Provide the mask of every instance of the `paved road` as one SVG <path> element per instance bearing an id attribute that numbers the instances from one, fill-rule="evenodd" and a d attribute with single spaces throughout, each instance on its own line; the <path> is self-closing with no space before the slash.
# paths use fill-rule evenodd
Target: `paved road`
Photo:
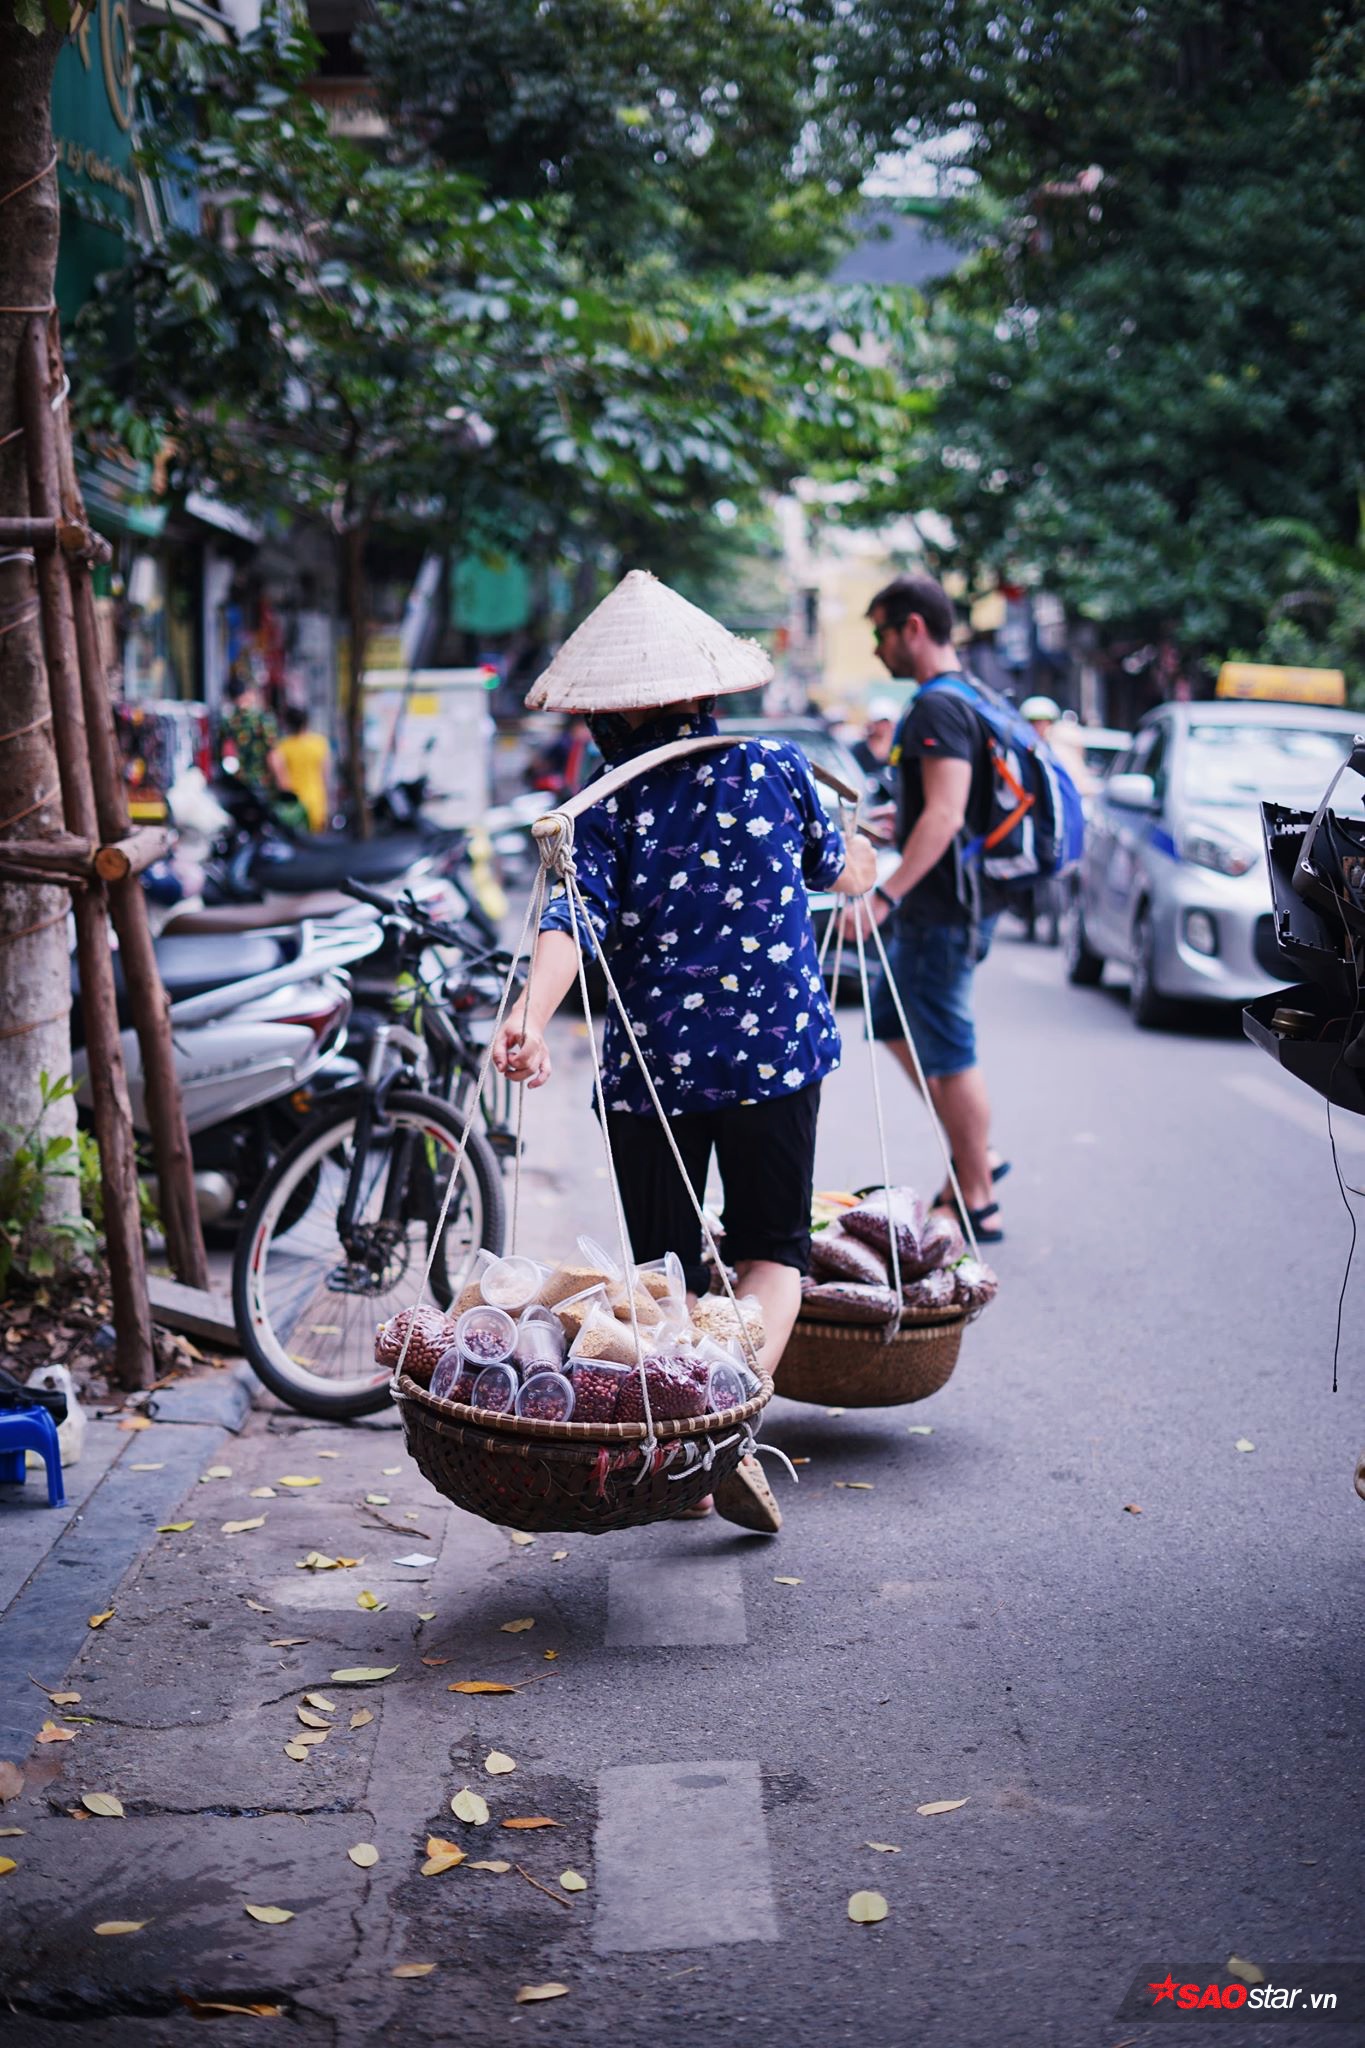
<path id="1" fill-rule="evenodd" d="M 227 1549 L 195 1488 L 200 1527 L 156 1552 L 75 1675 L 111 1718 L 83 1731 L 61 1781 L 18 1804 L 5 1980 L 35 2043 L 64 2041 L 75 1987 L 85 2043 L 182 2041 L 174 1993 L 282 2001 L 298 2041 L 370 2042 L 405 2026 L 427 2041 L 809 2048 L 1090 2048 L 1163 2038 L 1153 2021 L 1115 2019 L 1134 1978 L 1225 1982 L 1231 1955 L 1292 1986 L 1300 1968 L 1360 1957 L 1361 1571 L 1365 1518 L 1350 1473 L 1365 1427 L 1358 1303 L 1348 1303 L 1340 1395 L 1329 1392 L 1334 1309 L 1348 1239 L 1317 1107 L 1228 1030 L 1141 1036 L 1116 992 L 1066 991 L 1056 956 L 1003 940 L 983 980 L 984 1041 L 1012 1173 L 1000 1303 L 970 1331 L 954 1381 L 922 1408 L 839 1414 L 775 1403 L 765 1432 L 805 1463 L 776 1544 L 714 1524 L 522 1546 L 432 1502 L 387 1430 L 300 1430 L 277 1416 L 234 1444 L 214 1510 L 248 1517 L 250 1489 L 286 1472 L 323 1474 L 321 1488 L 268 1504 L 267 1528 Z M 584 1041 L 566 1031 L 561 1072 L 533 1116 L 525 1214 L 533 1249 L 607 1213 L 583 1099 Z M 307 1767 L 282 1757 L 300 1693 L 340 1665 L 374 1661 L 400 1671 L 364 1697 L 376 1720 L 351 1732 L 354 1695 Z M 819 1179 L 849 1185 L 875 1173 L 866 1065 L 857 1045 L 828 1092 Z M 457 1836 L 480 1859 L 509 1857 L 552 1888 L 566 1866 L 588 1880 L 566 1910 L 510 1873 L 415 1874 L 427 1833 Z M 378 1485 L 439 1561 L 415 1574 L 351 1504 Z M 891 1083 L 896 1172 L 926 1182 L 934 1171 L 920 1111 Z M 84 1825 L 76 1875 L 66 1808 L 94 1776 L 124 1799 L 129 1818 Z M 354 1542 L 383 1611 L 356 1613 L 355 1573 L 301 1573 L 297 1556 Z M 1222 2021 L 1234 2042 L 1313 2043 L 1316 2026 Z M 466 1780 L 488 1796 L 490 1828 L 464 1829 L 446 1803 Z M 538 1679 L 512 1698 L 448 1695 L 453 1677 Z M 850 1926 L 845 1902 L 860 1887 L 882 1891 L 890 1913 L 878 1928 Z M 566 1999 L 518 2009 L 515 1987 L 550 1979 L 570 1986 Z M 282 1904 L 298 1917 L 274 1930 L 245 1919 L 243 1899 Z M 93 1920 L 147 1915 L 143 1936 L 96 1941 Z M 506 1816 L 554 1817 L 559 1830 L 504 1834 Z M 258 2039 L 263 2022 L 223 2018 L 223 2041 Z M 516 1773 L 490 1778 L 481 1761 L 494 1747 L 516 1758 Z M 429 1979 L 394 1981 L 402 1958 L 440 1963 Z M 345 1859 L 361 1838 L 382 1852 L 368 1874 Z"/>

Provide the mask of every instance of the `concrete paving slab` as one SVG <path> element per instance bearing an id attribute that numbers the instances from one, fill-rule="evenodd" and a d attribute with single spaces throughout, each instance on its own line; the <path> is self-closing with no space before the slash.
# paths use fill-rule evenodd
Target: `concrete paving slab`
<path id="1" fill-rule="evenodd" d="M 599 1903 L 592 1943 L 598 1954 L 688 1949 L 777 1939 L 778 1930 L 759 1767 L 755 1762 L 701 1761 L 614 1767 L 601 1773 L 595 1854 Z"/>
<path id="2" fill-rule="evenodd" d="M 721 1562 L 701 1553 L 689 1560 L 611 1563 L 609 1570 L 607 1648 L 666 1646 L 738 1645 L 748 1642 L 743 1587 L 738 1564 Z"/>
<path id="3" fill-rule="evenodd" d="M 82 1457 L 77 1464 L 63 1467 L 64 1507 L 48 1508 L 45 1476 L 34 1470 L 23 1486 L 0 1486 L 0 1612 L 4 1611 L 45 1556 L 81 1512 L 111 1465 L 129 1447 L 130 1437 L 112 1421 L 88 1423 Z"/>

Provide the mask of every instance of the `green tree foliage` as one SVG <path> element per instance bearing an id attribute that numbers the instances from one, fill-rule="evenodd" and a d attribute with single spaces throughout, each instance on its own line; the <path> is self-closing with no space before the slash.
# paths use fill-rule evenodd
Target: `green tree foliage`
<path id="1" fill-rule="evenodd" d="M 950 514 L 967 560 L 1044 580 L 1111 638 L 1167 632 L 1196 658 L 1256 646 L 1301 566 L 1305 531 L 1325 555 L 1358 540 L 1365 409 L 1365 90 L 1357 10 L 1273 0 L 1153 0 L 1141 10 L 1109 0 L 1037 8 L 1023 0 L 954 0 L 948 4 L 883 6 L 874 62 L 883 87 L 901 100 L 910 136 L 956 134 L 965 190 L 951 224 L 976 253 L 934 296 L 933 314 L 909 364 L 913 381 L 936 398 L 931 420 L 880 484 L 880 502 L 936 503 Z"/>
<path id="2" fill-rule="evenodd" d="M 849 205 L 880 144 L 895 127 L 870 79 L 839 62 L 854 15 L 840 0 L 670 0 L 670 5 L 610 0 L 382 0 L 362 42 L 376 82 L 393 110 L 395 127 L 502 197 L 563 198 L 563 235 L 605 276 L 639 263 L 734 274 L 822 272 L 846 235 Z"/>

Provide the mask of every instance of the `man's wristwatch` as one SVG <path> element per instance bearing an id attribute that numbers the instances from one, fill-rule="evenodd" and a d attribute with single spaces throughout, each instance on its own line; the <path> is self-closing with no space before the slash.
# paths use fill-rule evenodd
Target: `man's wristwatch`
<path id="1" fill-rule="evenodd" d="M 892 895 L 880 884 L 876 884 L 873 891 L 874 895 L 893 912 L 900 908 L 900 900 Z"/>

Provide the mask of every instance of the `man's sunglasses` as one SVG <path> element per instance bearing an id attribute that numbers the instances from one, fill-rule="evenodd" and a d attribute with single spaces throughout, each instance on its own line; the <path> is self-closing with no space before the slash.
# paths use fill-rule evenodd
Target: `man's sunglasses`
<path id="1" fill-rule="evenodd" d="M 880 645 L 881 641 L 888 635 L 902 630 L 902 626 L 886 623 L 874 624 L 873 631 L 874 645 Z"/>

